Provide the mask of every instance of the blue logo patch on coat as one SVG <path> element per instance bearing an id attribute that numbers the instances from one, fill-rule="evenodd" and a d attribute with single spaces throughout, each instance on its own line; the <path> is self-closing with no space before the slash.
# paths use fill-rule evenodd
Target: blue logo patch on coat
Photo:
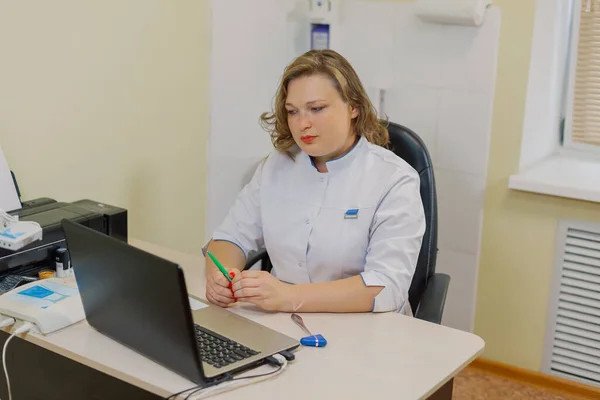
<path id="1" fill-rule="evenodd" d="M 358 217 L 358 215 L 359 209 L 350 209 L 345 212 L 344 217 L 346 219 L 357 219 Z"/>

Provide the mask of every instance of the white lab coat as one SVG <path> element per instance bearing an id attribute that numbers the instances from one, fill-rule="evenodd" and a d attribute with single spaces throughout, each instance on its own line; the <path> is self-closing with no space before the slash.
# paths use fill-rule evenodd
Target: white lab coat
<path id="1" fill-rule="evenodd" d="M 250 181 L 239 194 L 225 219 L 212 236 L 212 240 L 224 240 L 236 244 L 245 254 L 265 246 L 273 265 L 272 274 L 280 280 L 290 283 L 311 283 L 337 280 L 360 274 L 366 286 L 384 286 L 383 290 L 375 297 L 373 312 L 396 311 L 412 316 L 408 295 L 425 229 L 425 217 L 419 189 L 419 175 L 410 165 L 387 149 L 371 144 L 362 136 L 352 150 L 342 157 L 327 162 L 328 173 L 319 173 L 308 155 L 296 148 L 294 160 L 286 154 L 274 151 L 259 165 Z M 345 214 L 357 213 L 355 218 Z"/>

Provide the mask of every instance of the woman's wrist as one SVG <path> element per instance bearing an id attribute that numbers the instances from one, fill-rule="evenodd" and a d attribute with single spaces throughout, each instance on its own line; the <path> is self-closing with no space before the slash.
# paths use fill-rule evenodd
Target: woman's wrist
<path id="1" fill-rule="evenodd" d="M 301 289 L 300 285 L 284 283 L 287 287 L 285 289 L 286 295 L 286 299 L 284 307 L 281 311 L 288 312 L 294 312 L 298 311 L 301 307 L 303 302 L 302 301 Z"/>

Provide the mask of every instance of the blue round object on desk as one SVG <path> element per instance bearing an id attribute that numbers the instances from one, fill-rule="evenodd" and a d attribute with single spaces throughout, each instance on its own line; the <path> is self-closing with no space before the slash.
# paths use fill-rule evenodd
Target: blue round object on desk
<path id="1" fill-rule="evenodd" d="M 323 347 L 327 345 L 327 341 L 321 334 L 317 334 L 317 335 L 308 336 L 300 339 L 300 343 L 305 346 L 318 347 Z"/>

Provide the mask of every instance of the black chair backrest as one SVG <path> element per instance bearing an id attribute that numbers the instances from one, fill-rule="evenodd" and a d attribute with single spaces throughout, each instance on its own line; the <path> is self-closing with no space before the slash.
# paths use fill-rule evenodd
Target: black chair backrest
<path id="1" fill-rule="evenodd" d="M 390 138 L 389 149 L 413 167 L 420 174 L 420 192 L 424 208 L 426 221 L 426 228 L 413 280 L 409 292 L 409 300 L 414 314 L 417 309 L 428 280 L 435 272 L 437 252 L 438 217 L 437 208 L 437 197 L 432 163 L 427 149 L 424 143 L 416 133 L 401 125 L 388 122 L 388 130 Z"/>

